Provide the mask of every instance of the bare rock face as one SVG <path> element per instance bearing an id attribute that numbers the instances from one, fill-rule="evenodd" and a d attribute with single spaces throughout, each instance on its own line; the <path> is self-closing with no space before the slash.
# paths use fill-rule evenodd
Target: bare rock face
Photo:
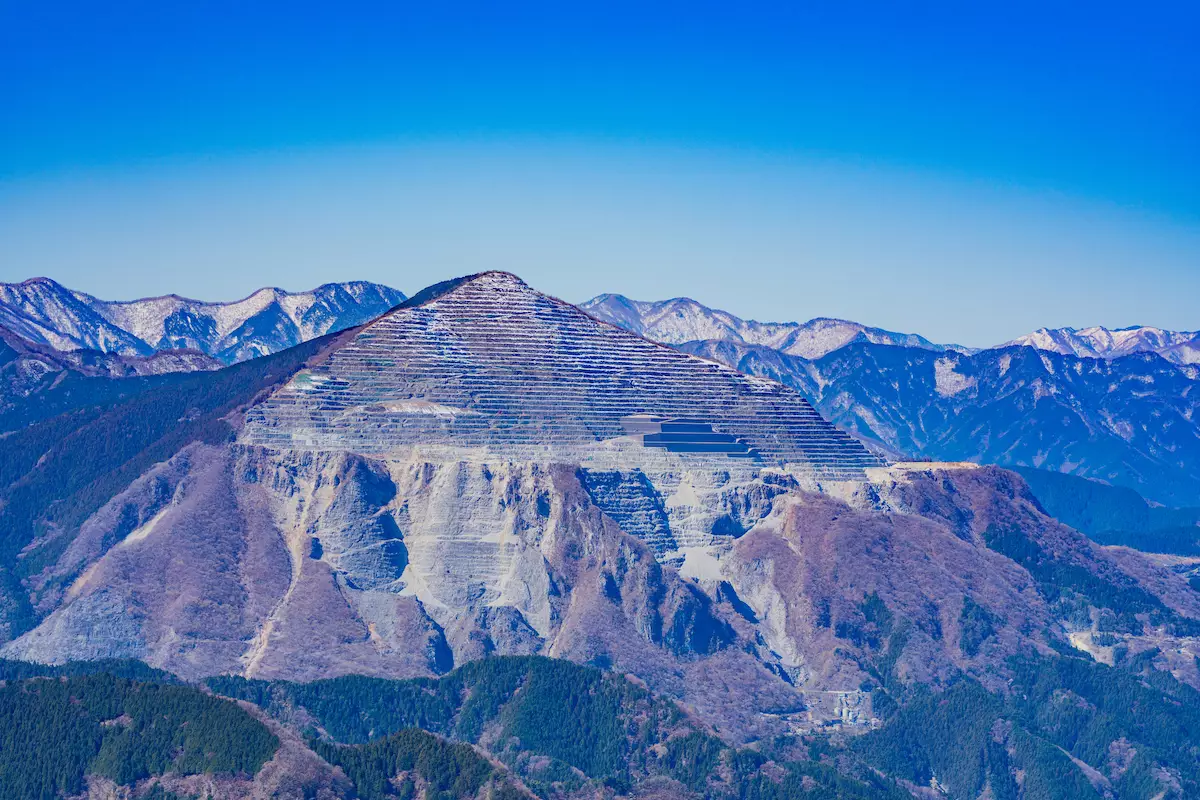
<path id="1" fill-rule="evenodd" d="M 771 494 L 771 510 L 745 533 L 705 552 L 712 571 L 687 578 L 595 504 L 578 468 L 570 465 L 394 462 L 343 453 L 285 453 L 232 445 L 192 449 L 150 473 L 93 517 L 56 568 L 71 579 L 54 610 L 40 626 L 6 647 L 3 654 L 53 662 L 73 658 L 136 657 L 191 678 L 220 673 L 303 680 L 353 673 L 400 677 L 437 674 L 465 661 L 495 654 L 543 654 L 611 667 L 636 676 L 738 736 L 766 735 L 778 724 L 869 726 L 872 714 L 863 686 L 885 658 L 903 682 L 942 683 L 964 670 L 1001 689 L 1006 658 L 1021 651 L 1051 652 L 1051 638 L 1074 624 L 1040 589 L 1036 573 L 986 543 L 997 525 L 1018 523 L 1032 540 L 1110 585 L 1139 587 L 1175 614 L 1200 617 L 1178 577 L 1131 553 L 1112 554 L 1041 514 L 1016 475 L 993 469 L 885 470 L 839 497 L 793 488 Z"/>
<path id="2" fill-rule="evenodd" d="M 288 555 L 283 542 L 250 493 L 243 492 L 234 475 L 234 462 L 227 447 L 188 453 L 187 479 L 177 485 L 170 504 L 158 510 L 143 524 L 127 532 L 66 588 L 61 605 L 37 628 L 21 639 L 17 651 L 35 660 L 61 660 L 65 658 L 136 657 L 186 675 L 224 671 L 238 659 L 260 620 L 287 590 Z M 95 539 L 103 540 L 102 524 L 126 498 L 118 497 L 83 526 Z M 79 550 L 66 553 L 56 569 L 62 575 L 78 569 Z"/>
<path id="3" fill-rule="evenodd" d="M 1035 644 L 1048 621 L 1047 611 L 1028 574 L 1005 557 L 960 539 L 951 527 L 918 515 L 890 514 L 858 510 L 826 495 L 796 493 L 781 500 L 770 517 L 736 542 L 722 569 L 737 596 L 752 610 L 767 649 L 800 685 L 817 689 L 853 689 L 869 677 L 862 665 L 893 646 L 899 646 L 898 669 L 902 676 L 921 682 L 945 681 L 959 670 L 1015 652 L 1022 644 Z M 961 609 L 969 600 L 1003 620 L 972 661 L 959 649 Z M 898 643 L 891 638 L 902 630 L 905 637 Z"/>
<path id="4" fill-rule="evenodd" d="M 1194 619 L 1200 617 L 1200 594 L 1189 590 L 1183 577 L 1159 567 L 1153 557 L 1120 548 L 1103 547 L 1046 515 L 1020 476 L 1001 468 L 961 465 L 953 469 L 938 469 L 919 464 L 901 465 L 871 475 L 877 501 L 884 508 L 938 519 L 966 540 L 1013 559 L 1037 581 L 1052 582 L 1096 602 L 1115 599 L 1142 608 L 1159 605 L 1162 612 Z"/>
<path id="5" fill-rule="evenodd" d="M 95 515 L 44 581 L 70 584 L 46 593 L 58 606 L 40 626 L 8 647 L 8 652 L 47 662 L 68 658 L 135 657 L 191 677 L 232 671 L 250 676 L 306 679 L 355 672 L 399 677 L 443 672 L 455 663 L 496 653 L 546 653 L 561 649 L 618 664 L 623 657 L 576 630 L 599 612 L 626 635 L 685 658 L 709 655 L 733 643 L 735 632 L 718 617 L 709 596 L 660 565 L 645 544 L 626 534 L 592 504 L 573 466 L 387 463 L 351 454 L 273 454 L 258 448 L 194 448 L 153 471 Z"/>

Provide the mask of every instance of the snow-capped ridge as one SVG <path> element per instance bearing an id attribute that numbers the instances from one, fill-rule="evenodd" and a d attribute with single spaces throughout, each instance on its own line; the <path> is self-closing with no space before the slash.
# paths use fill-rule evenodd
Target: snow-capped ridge
<path id="1" fill-rule="evenodd" d="M 662 343 L 676 345 L 697 341 L 720 340 L 768 347 L 795 356 L 818 358 L 859 339 L 875 343 L 900 345 L 940 351 L 970 352 L 967 348 L 957 345 L 938 345 L 916 334 L 898 333 L 830 317 L 817 317 L 805 323 L 745 320 L 725 311 L 708 307 L 690 298 L 678 297 L 663 301 L 638 301 L 616 294 L 602 294 L 582 304 L 581 308 L 598 318 Z"/>
<path id="2" fill-rule="evenodd" d="M 1056 353 L 1083 357 L 1109 359 L 1142 353 L 1154 353 L 1177 365 L 1200 364 L 1200 332 L 1172 331 L 1153 326 L 1132 326 L 1110 329 L 1100 325 L 1079 329 L 1069 327 L 1055 328 L 1041 328 L 1000 346 L 1027 346 Z"/>
<path id="3" fill-rule="evenodd" d="M 721 309 L 713 309 L 685 296 L 659 301 L 638 301 L 616 293 L 602 293 L 579 306 L 592 316 L 661 343 L 676 346 L 693 342 L 726 341 L 749 346 L 761 346 L 806 359 L 820 358 L 856 341 L 966 354 L 980 351 L 959 345 L 935 343 L 918 334 L 894 332 L 834 317 L 816 317 L 806 322 L 761 322 L 742 318 Z M 1118 328 L 1095 326 L 1084 328 L 1040 328 L 1024 336 L 987 349 L 1027 346 L 1060 354 L 1107 359 L 1153 352 L 1178 366 L 1200 365 L 1200 332 L 1173 331 L 1153 326 L 1137 325 Z"/>
<path id="4" fill-rule="evenodd" d="M 277 287 L 265 287 L 233 302 L 207 302 L 172 294 L 126 301 L 106 301 L 80 291 L 73 291 L 48 278 L 33 278 L 18 284 L 0 284 L 0 323 L 29 341 L 64 351 L 91 350 L 130 356 L 149 356 L 162 351 L 195 350 L 228 364 L 272 353 L 328 333 L 364 323 L 403 302 L 406 295 L 388 287 L 363 281 L 324 284 L 308 292 L 291 293 Z"/>

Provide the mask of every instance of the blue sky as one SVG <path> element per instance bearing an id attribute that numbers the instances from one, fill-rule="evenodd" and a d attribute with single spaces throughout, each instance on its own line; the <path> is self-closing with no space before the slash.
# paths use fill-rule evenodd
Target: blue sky
<path id="1" fill-rule="evenodd" d="M 565 3 L 528 4 L 10 3 L 0 2 L 0 280 L 42 275 L 114 299 L 172 291 L 214 299 L 240 296 L 265 283 L 299 289 L 334 279 L 372 278 L 409 291 L 450 275 L 500 266 L 571 301 L 612 290 L 647 299 L 686 294 L 746 316 L 783 319 L 836 315 L 971 344 L 990 344 L 1040 325 L 1143 324 L 1200 329 L 1200 94 L 1200 12 L 1194 4 L 916 3 L 763 4 Z"/>

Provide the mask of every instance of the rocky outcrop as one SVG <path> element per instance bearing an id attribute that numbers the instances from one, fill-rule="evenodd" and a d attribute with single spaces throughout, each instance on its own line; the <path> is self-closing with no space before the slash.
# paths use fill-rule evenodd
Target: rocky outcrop
<path id="1" fill-rule="evenodd" d="M 997 525 L 1017 525 L 1038 547 L 1094 577 L 1079 597 L 1097 585 L 1138 592 L 1161 603 L 1143 612 L 1159 620 L 1200 618 L 1200 608 L 1179 576 L 1126 552 L 1118 558 L 1042 515 L 1018 476 L 997 469 L 888 469 L 844 489 L 842 498 L 772 481 L 739 502 L 764 514 L 744 531 L 700 552 L 711 561 L 710 572 L 678 571 L 597 504 L 579 469 L 572 465 L 380 460 L 350 453 L 279 453 L 252 446 L 193 447 L 151 472 L 89 520 L 81 534 L 42 579 L 46 621 L 5 648 L 4 655 L 55 662 L 71 658 L 136 657 L 191 678 L 220 673 L 301 680 L 351 673 L 401 677 L 437 674 L 465 661 L 495 654 L 543 654 L 607 666 L 632 674 L 742 736 L 763 735 L 779 723 L 804 727 L 814 715 L 853 725 L 871 720 L 860 691 L 886 662 L 902 682 L 943 683 L 964 670 L 1001 689 L 1006 658 L 1023 650 L 1048 652 L 1076 626 L 1060 601 L 1048 601 L 1036 565 L 1022 564 L 990 538 Z M 755 687 L 754 700 L 730 704 L 728 686 Z M 1118 614 L 1096 600 L 1095 613 Z"/>
<path id="2" fill-rule="evenodd" d="M 982 667 L 981 674 L 1023 645 L 1035 646 L 1050 617 L 1028 574 L 1004 557 L 961 539 L 950 525 L 923 516 L 860 510 L 826 495 L 798 493 L 780 499 L 773 514 L 735 544 L 721 571 L 739 597 L 753 612 L 766 649 L 799 685 L 815 689 L 853 689 L 869 678 L 867 666 L 889 649 L 902 678 L 924 683 L 945 681 L 962 668 Z M 959 619 L 968 599 L 1003 620 L 972 660 L 961 652 Z"/>
<path id="3" fill-rule="evenodd" d="M 55 607 L 43 623 L 5 649 L 9 655 L 55 663 L 70 658 L 134 657 L 189 677 L 230 672 L 256 677 L 304 680 L 350 672 L 403 677 L 444 672 L 455 663 L 494 654 L 544 653 L 603 663 L 677 682 L 678 663 L 711 657 L 739 641 L 709 595 L 657 562 L 652 551 L 593 505 L 573 466 L 378 461 L 351 454 L 279 454 L 252 447 L 192 448 L 146 476 L 90 519 L 71 547 L 43 577 L 43 605 Z"/>

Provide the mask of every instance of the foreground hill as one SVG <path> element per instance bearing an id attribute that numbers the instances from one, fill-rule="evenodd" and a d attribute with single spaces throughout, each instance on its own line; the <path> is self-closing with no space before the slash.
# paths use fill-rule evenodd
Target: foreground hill
<path id="1" fill-rule="evenodd" d="M 539 655 L 604 666 L 685 707 L 699 727 L 731 749 L 832 732 L 864 743 L 846 757 L 917 785 L 935 781 L 954 797 L 1011 796 L 1008 775 L 1061 774 L 1062 786 L 1120 784 L 1123 774 L 1140 776 L 1127 798 L 1194 784 L 1186 759 L 1114 709 L 1130 695 L 1181 730 L 1192 723 L 1168 710 L 1189 703 L 1200 678 L 1193 652 L 1200 629 L 1200 594 L 1176 566 L 1129 550 L 1104 548 L 1049 516 L 1018 474 L 961 464 L 886 465 L 829 424 L 795 390 L 654 344 L 603 323 L 500 272 L 434 286 L 370 324 L 216 372 L 113 380 L 137 383 L 99 405 L 63 398 L 63 411 L 0 438 L 4 656 L 49 663 L 132 657 L 193 681 L 223 674 L 271 682 L 269 707 L 286 685 L 351 675 L 432 681 L 471 661 L 502 655 Z M 1024 696 L 1087 710 L 1090 739 L 1077 742 L 1024 704 Z M 667 776 L 692 792 L 727 774 L 724 754 L 694 780 Z M 889 750 L 873 730 L 909 730 L 901 751 Z M 452 703 L 438 711 L 453 719 L 467 710 Z M 613 777 L 575 764 L 589 781 Z M 975 758 L 950 758 L 960 741 Z"/>
<path id="2" fill-rule="evenodd" d="M 248 791 L 250 781 L 279 750 L 279 741 L 269 728 L 232 702 L 216 698 L 146 669 L 132 670 L 136 680 L 122 676 L 134 665 L 108 664 L 114 672 L 66 670 L 66 674 L 14 679 L 8 675 L 36 674 L 37 670 L 4 664 L 7 679 L 0 689 L 0 790 L 7 799 L 76 797 L 89 788 L 101 794 L 106 786 L 156 787 L 167 774 L 178 784 L 197 786 L 214 773 Z M 165 797 L 160 787 L 156 796 Z"/>
<path id="3" fill-rule="evenodd" d="M 90 797 L 165 798 L 336 798 L 450 800 L 646 797 L 784 800 L 799 797 L 853 800 L 899 800 L 906 795 L 857 756 L 835 768 L 797 740 L 770 746 L 771 754 L 731 747 L 672 703 L 656 697 L 625 677 L 556 660 L 525 657 L 472 662 L 437 680 L 392 681 L 351 677 L 300 685 L 218 677 L 201 686 L 184 684 L 133 661 L 73 663 L 57 668 L 0 661 L 0 725 L 7 735 L 0 753 L 0 790 L 6 798 L 63 798 L 88 790 Z"/>
<path id="4" fill-rule="evenodd" d="M 127 356 L 150 356 L 160 351 L 193 350 L 229 364 L 276 352 L 320 336 L 362 324 L 404 301 L 405 295 L 391 288 L 366 282 L 325 284 L 310 292 L 290 293 L 274 288 L 261 289 L 243 300 L 225 303 L 202 302 L 173 295 L 130 301 L 106 301 L 66 288 L 47 278 L 36 278 L 17 284 L 0 284 L 0 325 L 29 341 L 63 351 L 90 350 Z"/>

